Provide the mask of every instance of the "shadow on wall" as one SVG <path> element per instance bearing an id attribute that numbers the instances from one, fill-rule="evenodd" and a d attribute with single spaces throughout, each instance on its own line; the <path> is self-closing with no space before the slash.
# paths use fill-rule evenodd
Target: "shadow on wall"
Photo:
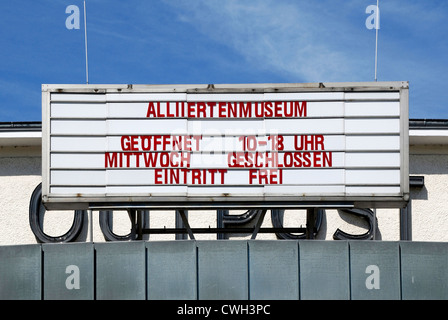
<path id="1" fill-rule="evenodd" d="M 410 175 L 428 175 L 435 174 L 440 175 L 440 174 L 444 175 L 448 175 L 448 155 L 434 154 L 418 154 L 420 155 L 411 154 L 409 160 L 409 171 Z"/>
<path id="2" fill-rule="evenodd" d="M 40 176 L 42 172 L 42 164 L 40 156 L 35 156 L 25 155 L 22 157 L 10 157 L 0 158 L 0 176 L 4 177 L 19 176 Z"/>
<path id="3" fill-rule="evenodd" d="M 410 190 L 410 198 L 414 200 L 428 200 L 428 191 L 425 185 L 421 188 L 414 188 Z"/>

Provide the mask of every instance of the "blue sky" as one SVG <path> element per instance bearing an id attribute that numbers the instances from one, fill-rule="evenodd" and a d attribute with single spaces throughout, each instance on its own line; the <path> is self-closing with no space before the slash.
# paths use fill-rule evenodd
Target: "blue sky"
<path id="1" fill-rule="evenodd" d="M 90 84 L 173 84 L 262 83 L 351 82 L 374 81 L 375 31 L 366 28 L 365 22 L 369 15 L 365 12 L 368 5 L 376 4 L 376 0 L 169 0 L 87 0 L 89 79 Z M 0 100 L 0 121 L 41 121 L 41 84 L 82 84 L 86 82 L 83 16 L 83 0 L 16 0 L 0 2 Z M 380 18 L 378 68 L 378 81 L 410 81 L 410 118 L 448 119 L 448 91 L 445 87 L 448 75 L 448 43 L 446 39 L 448 10 L 448 0 L 380 0 Z M 65 23 L 69 15 L 65 12 L 68 5 L 77 5 L 81 12 L 81 29 L 68 30 Z"/>

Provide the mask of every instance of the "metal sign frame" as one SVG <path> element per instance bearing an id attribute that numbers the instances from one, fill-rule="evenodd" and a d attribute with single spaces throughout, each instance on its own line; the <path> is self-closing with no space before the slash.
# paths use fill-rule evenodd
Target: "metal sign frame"
<path id="1" fill-rule="evenodd" d="M 96 85 L 46 84 L 42 85 L 42 201 L 47 210 L 58 209 L 118 209 L 122 208 L 131 209 L 191 209 L 242 208 L 246 209 L 257 208 L 341 208 L 353 207 L 366 208 L 403 208 L 409 200 L 409 121 L 408 117 L 409 99 L 409 86 L 407 81 L 398 82 L 366 82 L 290 84 L 237 84 L 203 85 Z M 399 94 L 399 105 L 400 183 L 400 192 L 391 196 L 374 195 L 350 196 L 328 196 L 324 195 L 300 197 L 296 196 L 266 196 L 260 197 L 234 196 L 230 197 L 225 195 L 219 197 L 201 196 L 192 197 L 184 196 L 159 196 L 128 194 L 123 196 L 91 195 L 78 193 L 69 195 L 53 194 L 51 190 L 50 172 L 51 156 L 52 119 L 51 112 L 51 94 L 89 94 L 93 96 L 97 94 L 156 93 L 218 94 L 295 93 L 316 93 L 314 92 L 373 93 L 395 92 Z"/>

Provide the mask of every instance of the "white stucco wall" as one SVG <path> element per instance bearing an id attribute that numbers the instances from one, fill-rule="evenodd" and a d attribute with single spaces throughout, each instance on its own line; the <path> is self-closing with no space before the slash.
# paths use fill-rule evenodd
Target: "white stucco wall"
<path id="1" fill-rule="evenodd" d="M 0 147 L 0 154 L 0 245 L 37 243 L 29 226 L 28 211 L 30 197 L 36 185 L 40 182 L 41 168 L 41 162 L 40 147 Z"/>
<path id="2" fill-rule="evenodd" d="M 424 145 L 411 148 L 410 155 L 410 174 L 415 175 L 424 176 L 425 182 L 425 186 L 421 189 L 416 189 L 412 190 L 411 195 L 412 200 L 411 207 L 411 219 L 412 223 L 411 228 L 412 240 L 417 241 L 448 241 L 448 208 L 447 204 L 448 186 L 448 149 L 446 145 L 438 145 L 426 146 Z"/>
<path id="3" fill-rule="evenodd" d="M 0 147 L 0 245 L 29 244 L 37 242 L 30 228 L 29 221 L 29 203 L 32 192 L 41 181 L 41 154 L 40 145 L 31 147 Z M 448 188 L 448 149 L 444 146 L 420 146 L 411 146 L 410 157 L 410 174 L 425 176 L 425 186 L 421 189 L 411 189 L 411 229 L 412 241 L 448 241 L 448 215 L 445 199 Z M 340 213 L 336 210 L 327 210 L 323 218 L 323 222 L 317 239 L 333 240 L 333 234 L 338 228 L 348 233 L 357 234 L 366 232 L 367 224 L 364 220 L 352 215 Z M 400 222 L 398 209 L 377 209 L 378 227 L 376 239 L 395 241 L 400 239 Z M 66 232 L 72 224 L 73 211 L 50 211 L 45 213 L 44 224 L 44 231 L 50 235 L 57 236 Z M 189 222 L 192 227 L 216 227 L 216 211 L 189 211 Z M 156 228 L 173 228 L 175 221 L 175 211 L 151 211 L 150 216 L 150 226 Z M 290 210 L 285 213 L 284 227 L 306 226 L 306 210 Z M 129 233 L 130 225 L 126 211 L 114 212 L 114 232 L 123 235 Z M 93 239 L 96 243 L 105 241 L 99 225 L 98 212 L 93 212 Z M 88 217 L 78 241 L 90 241 L 90 230 Z M 149 240 L 175 240 L 175 235 L 151 235 Z M 196 235 L 196 239 L 217 239 L 215 234 Z M 272 227 L 269 210 L 264 220 L 263 227 Z M 276 239 L 274 234 L 259 234 L 256 239 Z M 232 236 L 231 239 L 249 238 L 249 236 Z M 231 211 L 231 214 L 241 214 L 242 210 Z"/>

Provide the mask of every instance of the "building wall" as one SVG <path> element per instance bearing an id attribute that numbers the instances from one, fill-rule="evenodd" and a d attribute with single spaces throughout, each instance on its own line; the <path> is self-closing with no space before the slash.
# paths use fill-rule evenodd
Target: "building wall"
<path id="1" fill-rule="evenodd" d="M 30 197 L 35 187 L 41 181 L 41 162 L 40 147 L 0 147 L 0 197 L 1 201 L 0 210 L 0 244 L 3 245 L 37 243 L 29 225 L 28 212 Z"/>
<path id="2" fill-rule="evenodd" d="M 31 193 L 41 181 L 41 146 L 32 147 L 0 147 L 0 245 L 30 244 L 37 243 L 29 223 L 29 208 Z M 410 146 L 410 175 L 425 176 L 425 186 L 420 189 L 411 188 L 411 239 L 417 241 L 448 241 L 448 216 L 446 212 L 445 197 L 448 184 L 448 150 L 442 146 Z M 323 217 L 322 225 L 316 238 L 324 240 L 332 240 L 334 232 L 338 229 L 351 234 L 361 234 L 367 231 L 368 225 L 365 220 L 356 216 L 339 212 L 335 210 L 327 210 Z M 378 209 L 376 213 L 378 221 L 378 228 L 375 238 L 379 240 L 395 241 L 400 239 L 400 215 L 398 209 Z M 63 234 L 71 227 L 74 215 L 72 211 L 48 211 L 44 217 L 44 230 L 48 235 L 57 236 Z M 191 227 L 216 227 L 216 211 L 190 211 L 188 214 Z M 150 228 L 173 228 L 175 224 L 175 211 L 150 211 Z M 283 226 L 288 227 L 306 226 L 306 210 L 290 210 L 285 212 Z M 113 227 L 114 233 L 123 235 L 129 233 L 130 223 L 126 211 L 114 212 Z M 104 236 L 99 225 L 98 212 L 93 212 L 93 242 L 105 242 Z M 89 217 L 86 216 L 83 230 L 76 241 L 80 242 L 90 241 Z M 148 240 L 175 240 L 175 235 L 151 235 Z M 272 227 L 270 212 L 268 210 L 262 227 Z M 216 234 L 196 235 L 197 240 L 216 239 Z M 277 239 L 274 234 L 259 234 L 256 239 Z M 246 235 L 240 236 L 231 235 L 230 239 L 246 239 L 251 237 Z M 245 210 L 234 210 L 230 214 L 241 214 Z"/>
<path id="3" fill-rule="evenodd" d="M 412 223 L 411 228 L 412 240 L 419 241 L 448 241 L 448 218 L 446 200 L 448 185 L 448 151 L 446 146 L 438 145 L 426 146 L 424 145 L 411 148 L 410 155 L 410 174 L 415 175 L 424 176 L 425 184 L 423 188 L 413 190 L 411 194 L 412 199 L 411 208 L 411 219 Z"/>

